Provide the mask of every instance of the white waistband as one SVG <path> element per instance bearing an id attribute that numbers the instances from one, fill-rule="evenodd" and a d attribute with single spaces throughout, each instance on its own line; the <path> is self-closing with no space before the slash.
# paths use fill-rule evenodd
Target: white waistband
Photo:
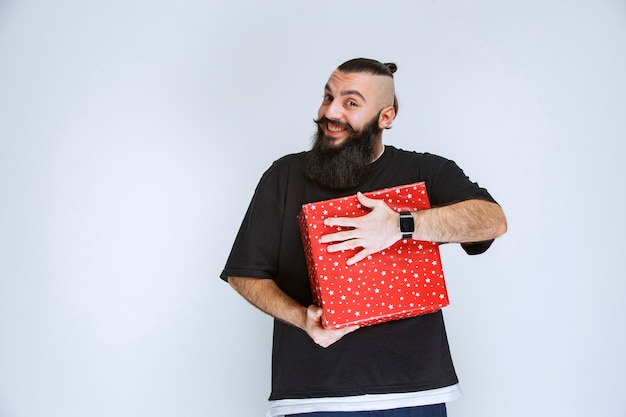
<path id="1" fill-rule="evenodd" d="M 305 399 L 291 399 L 270 401 L 270 407 L 266 417 L 280 417 L 291 414 L 306 413 L 321 411 L 360 411 L 379 410 L 427 405 L 447 402 L 459 399 L 462 395 L 459 383 L 451 386 L 437 389 L 416 392 L 392 394 L 374 394 L 345 397 L 336 397 Z"/>

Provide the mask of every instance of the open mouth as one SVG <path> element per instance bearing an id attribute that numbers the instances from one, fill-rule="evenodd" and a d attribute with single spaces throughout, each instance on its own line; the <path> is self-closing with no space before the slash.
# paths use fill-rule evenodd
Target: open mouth
<path id="1" fill-rule="evenodd" d="M 347 130 L 347 127 L 342 125 L 338 125 L 331 123 L 327 123 L 327 129 L 331 132 L 342 132 Z"/>
<path id="2" fill-rule="evenodd" d="M 338 121 L 333 121 L 325 117 L 321 117 L 320 119 L 314 121 L 319 127 L 325 130 L 327 134 L 339 134 L 344 132 L 353 133 L 354 131 L 351 126 L 347 123 Z"/>

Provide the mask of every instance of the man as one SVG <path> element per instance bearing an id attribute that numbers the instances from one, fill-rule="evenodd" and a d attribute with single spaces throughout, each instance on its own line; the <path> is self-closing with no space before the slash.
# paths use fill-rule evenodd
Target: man
<path id="1" fill-rule="evenodd" d="M 296 217 L 303 204 L 355 194 L 371 211 L 362 217 L 327 219 L 325 224 L 349 228 L 323 237 L 329 251 L 361 248 L 347 263 L 355 264 L 369 255 L 387 248 L 402 238 L 398 215 L 381 200 L 367 198 L 360 193 L 425 180 L 432 209 L 411 213 L 414 222 L 413 239 L 437 242 L 458 242 L 470 254 L 484 253 L 494 239 L 506 231 L 506 220 L 501 208 L 485 190 L 469 180 L 454 162 L 431 154 L 410 152 L 383 145 L 381 133 L 393 123 L 398 110 L 393 77 L 397 66 L 359 57 L 340 65 L 328 79 L 316 122 L 318 131 L 311 151 L 281 157 L 266 171 L 257 187 L 221 277 L 251 303 L 275 318 L 272 360 L 272 387 L 269 416 L 446 416 L 445 402 L 458 398 L 460 393 L 450 354 L 441 312 L 360 328 L 356 326 L 333 330 L 321 326 L 322 308 L 313 305 L 302 242 Z M 360 413 L 378 409 L 376 415 Z"/>

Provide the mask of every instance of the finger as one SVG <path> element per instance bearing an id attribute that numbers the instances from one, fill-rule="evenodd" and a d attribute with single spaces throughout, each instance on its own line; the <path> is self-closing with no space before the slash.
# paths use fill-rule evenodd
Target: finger
<path id="1" fill-rule="evenodd" d="M 358 223 L 358 217 L 353 218 L 347 217 L 331 217 L 324 220 L 324 225 L 332 227 L 353 227 L 351 228 L 357 227 Z"/>
<path id="2" fill-rule="evenodd" d="M 352 239 L 350 240 L 349 240 L 334 244 L 327 247 L 327 252 L 332 253 L 347 250 L 355 249 L 356 248 L 361 247 L 359 239 Z"/>
<path id="3" fill-rule="evenodd" d="M 354 326 L 349 326 L 345 328 L 344 329 L 346 334 L 350 333 L 360 328 L 360 326 L 358 325 L 352 325 Z"/>
<path id="4" fill-rule="evenodd" d="M 320 243 L 340 242 L 355 238 L 357 233 L 352 230 L 348 230 L 346 231 L 332 233 L 324 235 L 320 238 Z"/>
<path id="5" fill-rule="evenodd" d="M 364 259 L 371 254 L 371 252 L 367 250 L 363 249 L 356 254 L 351 258 L 350 258 L 346 261 L 347 265 L 351 266 Z"/>
<path id="6" fill-rule="evenodd" d="M 315 304 L 311 304 L 307 309 L 307 313 L 309 317 L 315 321 L 320 321 L 323 313 L 323 309 Z"/>
<path id="7" fill-rule="evenodd" d="M 334 331 L 339 332 L 343 335 L 350 333 L 360 328 L 360 326 L 358 325 L 353 325 L 344 327 L 334 330 Z"/>
<path id="8" fill-rule="evenodd" d="M 358 329 L 360 327 L 357 325 L 353 326 L 349 326 L 344 328 L 333 330 L 325 330 L 325 337 L 319 339 L 315 341 L 319 346 L 326 348 L 338 341 L 347 334 L 352 332 Z"/>
<path id="9" fill-rule="evenodd" d="M 380 200 L 370 198 L 366 196 L 360 192 L 357 193 L 357 198 L 362 205 L 366 207 L 371 208 Z"/>

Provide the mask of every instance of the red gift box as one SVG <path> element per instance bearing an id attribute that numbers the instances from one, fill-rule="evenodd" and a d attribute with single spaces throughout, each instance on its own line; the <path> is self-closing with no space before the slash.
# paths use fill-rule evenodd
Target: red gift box
<path id="1" fill-rule="evenodd" d="M 403 239 L 386 249 L 371 255 L 350 267 L 345 262 L 362 248 L 332 253 L 328 253 L 326 248 L 329 244 L 320 243 L 320 236 L 342 230 L 342 227 L 330 227 L 323 224 L 324 219 L 330 217 L 355 217 L 367 214 L 370 210 L 360 204 L 356 195 L 302 205 L 302 210 L 298 217 L 302 234 L 308 269 L 315 304 L 323 308 L 322 325 L 327 328 L 339 328 L 357 324 L 363 326 L 435 312 L 449 303 L 440 257 L 438 243 Z M 397 211 L 415 211 L 430 208 L 425 183 L 412 184 L 365 193 L 370 198 L 383 199 L 389 207 Z"/>

